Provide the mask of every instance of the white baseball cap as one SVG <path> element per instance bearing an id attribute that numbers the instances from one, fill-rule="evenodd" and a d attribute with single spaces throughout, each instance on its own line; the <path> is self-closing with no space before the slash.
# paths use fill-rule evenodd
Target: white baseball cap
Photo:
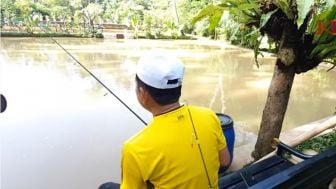
<path id="1" fill-rule="evenodd" d="M 181 86 L 183 78 L 184 72 L 184 64 L 174 56 L 170 54 L 165 53 L 156 51 L 151 51 L 151 52 L 141 57 L 138 62 L 137 69 L 136 73 L 140 80 L 152 87 L 160 89 L 168 89 L 175 88 Z"/>

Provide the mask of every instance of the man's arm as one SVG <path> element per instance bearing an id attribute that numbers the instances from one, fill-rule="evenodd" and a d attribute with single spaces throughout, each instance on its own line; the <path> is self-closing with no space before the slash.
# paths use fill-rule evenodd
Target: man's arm
<path id="1" fill-rule="evenodd" d="M 230 153 L 229 152 L 227 148 L 226 147 L 221 150 L 219 152 L 220 165 L 221 167 L 225 167 L 229 166 L 229 165 L 231 161 Z"/>
<path id="2" fill-rule="evenodd" d="M 231 158 L 232 158 L 228 149 L 225 136 L 224 135 L 220 122 L 219 118 L 218 117 L 215 113 L 213 113 L 213 117 L 214 117 L 216 123 L 215 126 L 216 134 L 217 138 L 218 148 L 219 157 L 220 167 L 227 167 L 229 166 L 231 162 Z"/>

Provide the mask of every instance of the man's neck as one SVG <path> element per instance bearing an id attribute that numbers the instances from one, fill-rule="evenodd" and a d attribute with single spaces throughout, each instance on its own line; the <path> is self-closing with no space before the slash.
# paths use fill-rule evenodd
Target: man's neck
<path id="1" fill-rule="evenodd" d="M 167 113 L 180 107 L 180 103 L 179 102 L 175 102 L 177 103 L 174 103 L 162 106 L 158 106 L 154 108 L 153 108 L 151 112 L 154 117 L 157 116 Z"/>

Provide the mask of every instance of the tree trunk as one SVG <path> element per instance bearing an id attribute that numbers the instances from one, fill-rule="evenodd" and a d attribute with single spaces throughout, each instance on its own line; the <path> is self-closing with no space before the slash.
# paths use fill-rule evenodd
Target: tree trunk
<path id="1" fill-rule="evenodd" d="M 281 36 L 280 45 L 275 66 L 272 80 L 269 89 L 266 103 L 264 108 L 259 132 L 257 141 L 255 147 L 254 151 L 252 155 L 256 161 L 273 150 L 271 144 L 273 138 L 279 138 L 283 122 L 287 107 L 292 86 L 295 75 L 296 67 L 298 61 L 303 61 L 299 59 L 302 52 L 302 37 L 303 33 L 298 30 L 296 25 L 291 21 L 286 21 Z"/>
<path id="2" fill-rule="evenodd" d="M 266 103 L 263 112 L 261 124 L 257 141 L 254 152 L 252 154 L 255 160 L 259 159 L 268 153 L 272 151 L 271 143 L 274 138 L 278 138 L 280 135 L 282 125 L 289 99 L 291 89 L 295 74 L 295 69 L 294 65 L 288 66 L 283 66 L 280 59 L 278 57 L 274 70 L 272 81 L 269 89 Z"/>

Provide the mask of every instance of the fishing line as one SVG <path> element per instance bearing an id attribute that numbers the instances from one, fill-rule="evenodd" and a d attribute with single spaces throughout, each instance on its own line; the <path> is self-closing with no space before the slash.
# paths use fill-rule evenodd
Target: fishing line
<path id="1" fill-rule="evenodd" d="M 122 100 L 110 89 L 97 77 L 88 69 L 81 63 L 66 49 L 59 43 L 54 39 L 55 38 L 50 37 L 52 41 L 53 41 L 62 49 L 77 63 L 88 73 L 100 84 L 110 93 L 122 104 L 134 115 L 144 124 L 147 125 L 147 123 L 135 112 Z"/>
<path id="2" fill-rule="evenodd" d="M 207 167 L 205 161 L 202 151 L 200 144 L 198 135 L 197 134 L 193 119 L 192 118 L 188 105 L 187 104 L 187 108 L 189 115 L 189 116 L 193 129 L 195 135 L 195 139 L 199 150 L 203 165 L 204 169 L 205 169 L 206 175 L 208 181 L 208 185 L 209 189 L 213 189 L 210 178 Z"/>

